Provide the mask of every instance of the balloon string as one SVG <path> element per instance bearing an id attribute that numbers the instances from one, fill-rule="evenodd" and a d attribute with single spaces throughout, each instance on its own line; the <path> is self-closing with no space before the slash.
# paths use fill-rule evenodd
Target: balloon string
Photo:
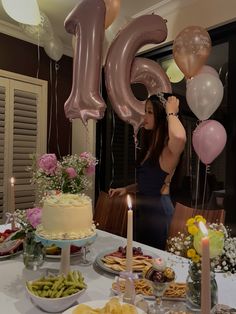
<path id="1" fill-rule="evenodd" d="M 37 69 L 36 78 L 39 78 L 40 62 L 40 44 L 39 46 L 40 40 L 40 35 L 39 30 L 38 28 L 37 37 Z"/>
<path id="2" fill-rule="evenodd" d="M 198 196 L 199 184 L 199 176 L 200 164 L 200 160 L 198 157 L 197 164 L 197 172 L 196 183 L 196 187 L 195 202 L 195 209 L 197 209 Z"/>
<path id="3" fill-rule="evenodd" d="M 210 171 L 210 165 L 206 165 L 205 171 L 204 186 L 203 196 L 202 203 L 202 209 L 204 209 L 205 198 L 206 194 L 207 182 L 207 175 Z"/>
<path id="4" fill-rule="evenodd" d="M 59 156 L 61 159 L 61 155 L 59 143 L 59 134 L 58 130 L 59 132 L 58 117 L 58 99 L 57 95 L 58 81 L 58 75 L 59 65 L 56 61 L 55 64 L 55 101 L 56 117 L 56 135 L 57 151 Z"/>
<path id="5" fill-rule="evenodd" d="M 49 146 L 51 139 L 52 123 L 52 114 L 53 100 L 52 83 L 52 61 L 50 58 L 50 69 L 49 82 L 51 94 L 50 101 L 50 105 L 49 122 L 48 139 L 48 149 L 47 149 L 49 153 Z"/>
<path id="6" fill-rule="evenodd" d="M 114 174 L 115 176 L 114 169 L 114 162 L 113 145 L 114 141 L 115 127 L 116 127 L 114 111 L 112 110 L 111 109 L 112 117 L 112 130 L 110 146 L 111 146 L 111 179 L 109 187 L 111 187 L 114 181 Z"/>

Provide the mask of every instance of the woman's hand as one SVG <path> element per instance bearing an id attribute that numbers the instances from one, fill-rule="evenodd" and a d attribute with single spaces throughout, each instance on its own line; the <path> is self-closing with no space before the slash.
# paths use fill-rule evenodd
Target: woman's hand
<path id="1" fill-rule="evenodd" d="M 178 114 L 179 110 L 179 99 L 174 96 L 170 96 L 169 98 L 168 96 L 168 99 L 166 103 L 166 114 L 171 113 Z"/>
<path id="2" fill-rule="evenodd" d="M 118 196 L 122 196 L 126 194 L 127 192 L 127 191 L 126 187 L 121 187 L 123 188 L 109 189 L 108 193 L 109 197 Z"/>

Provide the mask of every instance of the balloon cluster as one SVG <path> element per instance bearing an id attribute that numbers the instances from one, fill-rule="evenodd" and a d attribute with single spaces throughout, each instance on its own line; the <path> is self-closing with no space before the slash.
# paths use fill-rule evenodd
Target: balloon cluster
<path id="1" fill-rule="evenodd" d="M 54 32 L 52 26 L 48 17 L 41 10 L 40 15 L 40 23 L 37 25 L 31 25 L 20 23 L 19 24 L 20 27 L 26 35 L 36 40 L 44 46 L 44 49 L 48 56 L 55 61 L 59 61 L 61 58 L 63 54 L 63 47 L 62 43 L 60 39 Z"/>
<path id="2" fill-rule="evenodd" d="M 145 104 L 136 99 L 131 88 L 131 83 L 141 83 L 145 85 L 150 95 L 159 91 L 171 93 L 171 85 L 167 76 L 163 69 L 155 62 L 151 60 L 142 58 L 135 58 L 136 54 L 141 47 L 146 44 L 158 44 L 164 41 L 167 35 L 167 31 L 166 22 L 160 16 L 154 15 L 144 15 L 133 20 L 124 27 L 119 30 L 112 42 L 108 50 L 105 63 L 105 81 L 108 95 L 114 110 L 123 121 L 130 123 L 133 126 L 135 135 L 143 121 Z M 71 93 L 65 104 L 65 114 L 69 119 L 80 118 L 86 125 L 89 118 L 96 119 L 100 119 L 103 117 L 106 105 L 100 93 L 100 85 L 102 61 L 102 49 L 105 29 L 110 25 L 118 14 L 119 7 L 118 0 L 84 0 L 77 5 L 66 18 L 65 23 L 65 27 L 68 32 L 74 36 L 74 50 L 73 81 Z"/>
<path id="3" fill-rule="evenodd" d="M 218 122 L 214 120 L 207 120 L 216 110 L 219 106 L 223 98 L 223 86 L 217 71 L 213 68 L 205 64 L 206 61 L 211 51 L 211 40 L 207 31 L 203 28 L 199 26 L 190 26 L 181 31 L 174 40 L 173 47 L 173 55 L 176 63 L 187 79 L 187 83 L 186 100 L 191 110 L 201 122 L 194 131 L 192 140 L 194 149 L 200 159 L 205 165 L 209 165 L 222 151 L 226 143 L 227 137 L 224 127 Z"/>

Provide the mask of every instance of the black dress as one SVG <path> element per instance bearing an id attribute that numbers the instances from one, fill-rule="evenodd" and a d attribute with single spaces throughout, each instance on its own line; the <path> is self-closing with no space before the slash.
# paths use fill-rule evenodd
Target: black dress
<path id="1" fill-rule="evenodd" d="M 168 233 L 168 228 L 173 214 L 174 208 L 169 195 L 161 195 L 160 191 L 165 182 L 166 176 L 169 174 L 161 169 L 160 164 L 153 166 L 148 158 L 143 164 L 137 167 L 137 175 L 138 191 L 136 200 L 135 225 L 135 237 L 136 241 L 146 244 L 150 246 L 164 250 L 166 245 L 166 241 Z"/>

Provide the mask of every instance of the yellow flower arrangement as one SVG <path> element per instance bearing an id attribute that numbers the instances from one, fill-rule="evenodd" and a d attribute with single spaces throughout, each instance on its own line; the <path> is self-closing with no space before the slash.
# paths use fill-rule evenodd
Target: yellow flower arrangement
<path id="1" fill-rule="evenodd" d="M 202 233 L 198 225 L 200 221 L 206 224 L 206 219 L 200 215 L 196 215 L 196 216 L 187 220 L 186 225 L 187 233 L 179 233 L 178 236 L 171 238 L 167 240 L 167 250 L 177 255 L 185 257 L 191 260 L 192 262 L 200 265 L 201 259 L 201 240 L 204 235 Z M 210 246 L 210 254 L 211 260 L 221 255 L 223 251 L 224 243 L 224 230 L 218 225 L 214 224 L 208 226 L 208 234 Z"/>

